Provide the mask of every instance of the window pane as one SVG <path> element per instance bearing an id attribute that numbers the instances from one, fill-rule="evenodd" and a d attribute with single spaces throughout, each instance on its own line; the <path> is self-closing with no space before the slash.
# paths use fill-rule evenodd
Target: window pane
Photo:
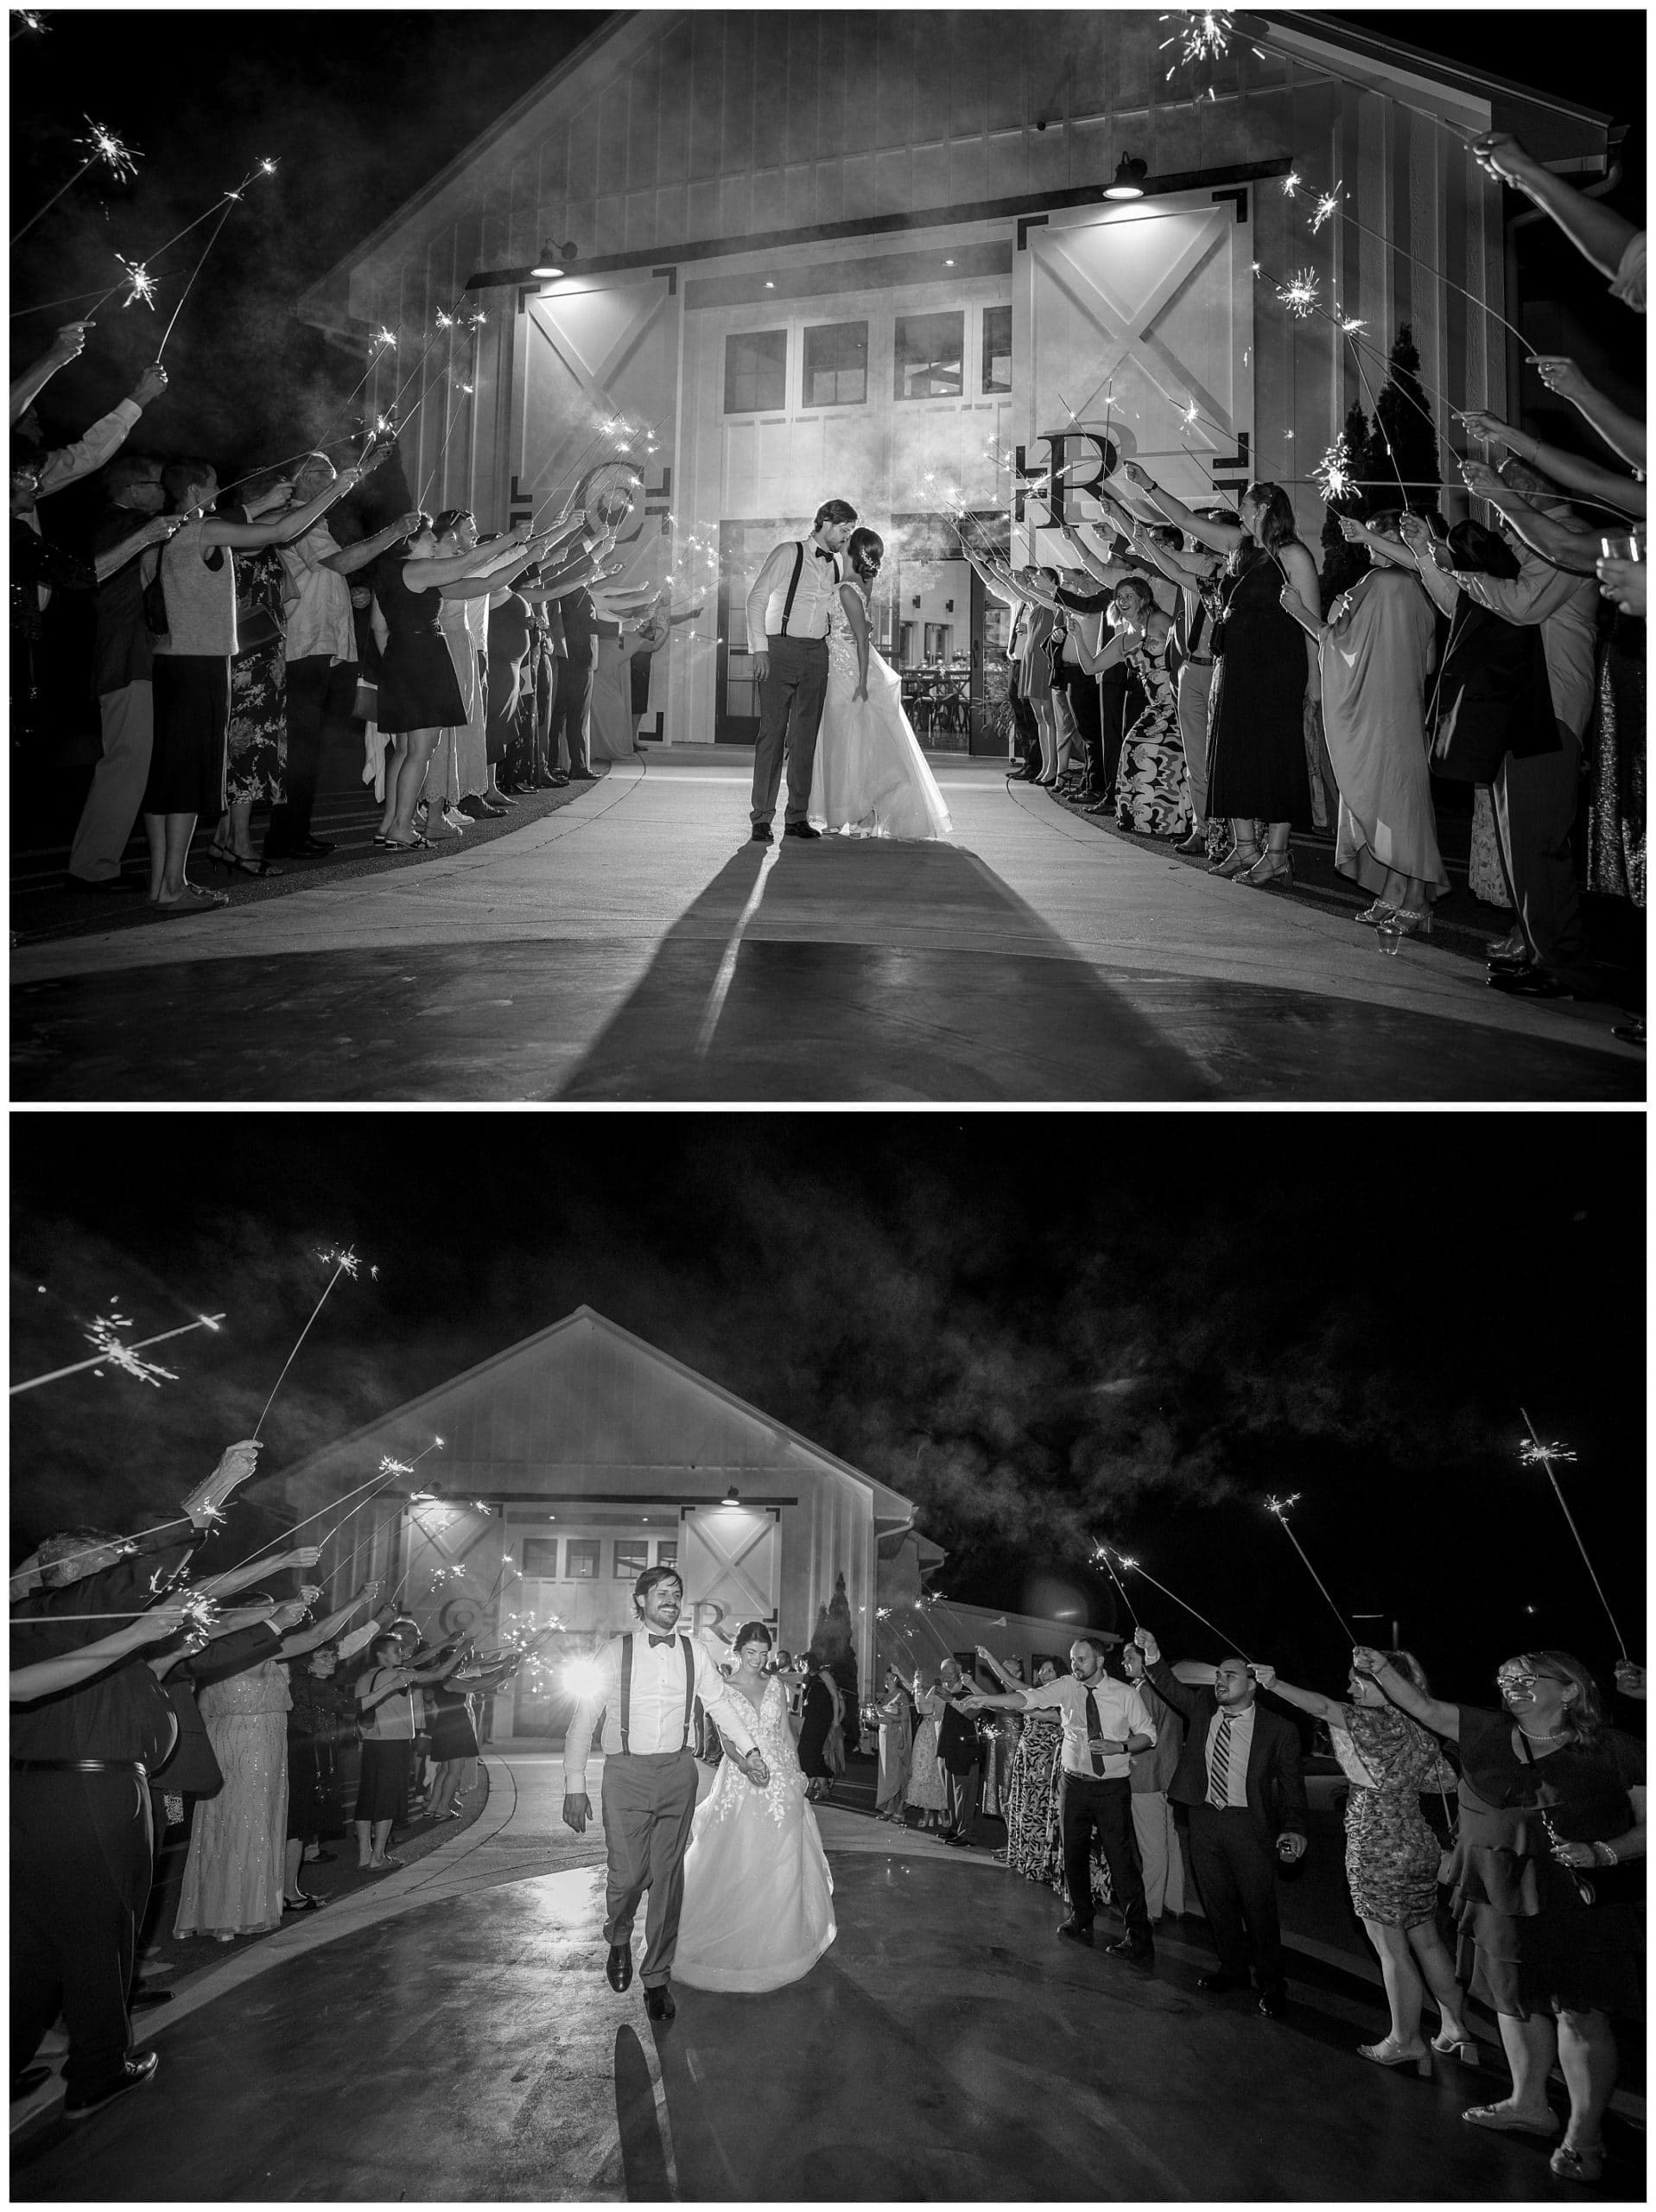
<path id="1" fill-rule="evenodd" d="M 599 1540 L 572 1540 L 568 1541 L 566 1548 L 567 1559 L 566 1579 L 596 1579 L 598 1574 L 600 1550 Z"/>
<path id="2" fill-rule="evenodd" d="M 676 1539 L 659 1540 L 657 1545 L 657 1565 L 676 1567 L 677 1563 L 677 1554 L 678 1548 Z"/>
<path id="3" fill-rule="evenodd" d="M 625 1541 L 617 1540 L 614 1548 L 613 1577 L 618 1580 L 633 1580 L 649 1566 L 649 1540 Z"/>
<path id="4" fill-rule="evenodd" d="M 1012 391 L 1012 309 L 1010 306 L 986 308 L 983 313 L 982 352 L 982 391 L 987 393 Z"/>
<path id="5" fill-rule="evenodd" d="M 556 1579 L 558 1540 L 548 1538 L 524 1538 L 522 1544 L 522 1574 L 526 1579 Z"/>
<path id="6" fill-rule="evenodd" d="M 785 331 L 733 334 L 726 338 L 725 410 L 726 413 L 779 410 L 784 404 L 787 334 Z"/>
<path id="7" fill-rule="evenodd" d="M 961 394 L 964 312 L 954 312 L 897 317 L 895 352 L 895 388 L 898 399 L 916 399 Z"/>
<path id="8" fill-rule="evenodd" d="M 866 397 L 867 326 L 866 322 L 810 327 L 804 334 L 803 401 L 808 407 L 866 404 Z"/>

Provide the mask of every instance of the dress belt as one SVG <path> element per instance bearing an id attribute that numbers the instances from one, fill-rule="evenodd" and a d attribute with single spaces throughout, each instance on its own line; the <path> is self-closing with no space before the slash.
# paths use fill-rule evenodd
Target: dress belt
<path id="1" fill-rule="evenodd" d="M 1186 664 L 1202 665 L 1213 665 L 1214 656 L 1202 656 L 1196 654 L 1185 654 L 1184 658 Z"/>
<path id="2" fill-rule="evenodd" d="M 143 1761 L 65 1760 L 42 1760 L 22 1759 L 10 1762 L 12 1771 L 109 1772 L 133 1775 L 148 1780 L 148 1768 Z"/>

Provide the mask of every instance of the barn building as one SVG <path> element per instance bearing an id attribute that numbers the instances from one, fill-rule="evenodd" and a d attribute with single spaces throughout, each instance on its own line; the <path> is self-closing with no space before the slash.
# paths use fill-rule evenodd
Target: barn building
<path id="1" fill-rule="evenodd" d="M 1050 547 L 1054 441 L 1070 438 L 1058 498 L 1085 516 L 1089 433 L 1195 499 L 1234 492 L 1252 475 L 1284 481 L 1313 538 L 1322 519 L 1314 473 L 1354 401 L 1372 401 L 1397 327 L 1411 324 L 1443 443 L 1449 407 L 1505 408 L 1517 373 L 1501 320 L 1508 277 L 1500 192 L 1466 154 L 1469 136 L 1501 126 L 1580 181 L 1605 169 L 1607 118 L 1312 15 L 1244 18 L 1222 54 L 1182 62 L 1174 17 L 1145 10 L 765 13 L 711 10 L 619 13 L 303 298 L 300 314 L 355 351 L 379 346 L 371 396 L 382 410 L 399 393 L 409 483 L 425 505 L 470 505 L 485 530 L 554 511 L 587 468 L 625 446 L 647 481 L 625 544 L 629 582 L 673 582 L 678 606 L 703 611 L 676 633 L 644 733 L 666 743 L 751 740 L 758 722 L 741 601 L 768 544 L 807 525 L 822 498 L 848 496 L 889 546 L 877 611 L 880 643 L 899 665 L 958 671 L 976 705 L 922 733 L 936 744 L 1004 750 L 983 726 L 981 671 L 1001 621 L 957 555 L 960 523 L 1026 556 Z M 1277 295 L 1304 275 L 1316 308 L 1296 315 Z M 1316 197 L 1328 191 L 1338 210 L 1312 232 Z"/>

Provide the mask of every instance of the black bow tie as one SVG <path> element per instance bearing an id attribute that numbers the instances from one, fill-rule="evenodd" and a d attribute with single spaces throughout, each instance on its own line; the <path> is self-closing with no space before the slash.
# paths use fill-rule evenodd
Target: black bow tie
<path id="1" fill-rule="evenodd" d="M 648 1637 L 649 1645 L 652 1648 L 662 1646 L 670 1646 L 676 1642 L 676 1633 L 659 1636 L 650 1633 Z"/>
<path id="2" fill-rule="evenodd" d="M 822 548 L 812 548 L 816 557 L 833 563 L 835 558 L 832 552 Z"/>

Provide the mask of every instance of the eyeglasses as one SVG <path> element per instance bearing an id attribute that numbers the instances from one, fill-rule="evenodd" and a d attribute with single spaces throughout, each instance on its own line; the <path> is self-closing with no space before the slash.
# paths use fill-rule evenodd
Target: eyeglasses
<path id="1" fill-rule="evenodd" d="M 1495 1680 L 1496 1687 L 1503 1691 L 1513 1688 L 1530 1689 L 1539 1681 L 1558 1681 L 1561 1679 L 1554 1675 L 1536 1673 L 1520 1669 L 1504 1669 L 1498 1671 Z"/>

